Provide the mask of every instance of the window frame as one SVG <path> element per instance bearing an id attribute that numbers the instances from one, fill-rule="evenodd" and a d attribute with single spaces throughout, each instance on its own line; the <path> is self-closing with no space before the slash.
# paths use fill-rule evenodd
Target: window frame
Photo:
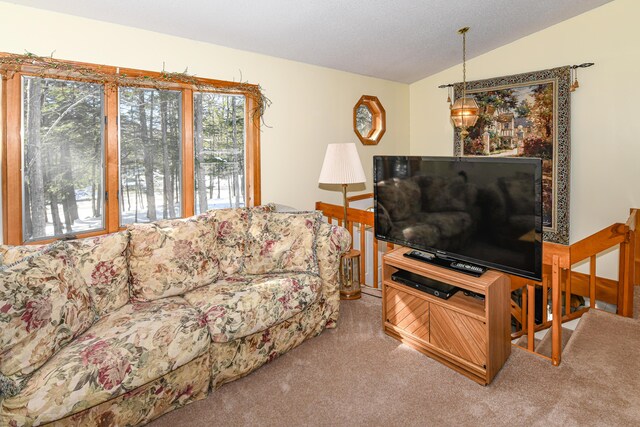
<path id="1" fill-rule="evenodd" d="M 122 152 L 121 147 L 122 134 L 119 126 L 120 122 L 121 107 L 120 102 L 120 89 L 124 87 L 131 88 L 135 87 L 145 89 L 154 89 L 143 86 L 122 85 L 115 89 L 118 115 L 116 119 L 118 123 L 116 130 L 118 133 L 118 158 L 117 162 L 118 166 L 118 192 L 121 188 L 120 173 L 122 166 L 120 160 Z M 194 215 L 184 215 L 187 210 L 184 205 L 184 186 L 182 182 L 184 178 L 184 173 L 181 173 L 180 179 L 181 181 L 180 185 L 181 207 L 180 216 L 166 219 L 179 219 Z M 120 193 L 119 191 L 117 200 L 118 206 L 118 225 L 120 230 L 125 230 L 130 225 L 134 224 L 123 225 L 120 215 L 122 213 L 120 203 Z M 183 152 L 184 138 L 181 127 L 181 132 L 180 159 L 181 171 L 184 166 Z M 183 126 L 184 122 L 182 115 L 184 114 L 184 108 L 181 104 L 180 117 L 180 126 Z M 181 92 L 181 91 L 174 88 L 168 89 L 161 89 L 176 92 Z M 162 220 L 165 218 L 159 218 L 154 221 L 139 222 L 142 223 L 148 223 Z M 180 101 L 182 104 L 184 98 L 181 93 L 180 94 Z"/>
<path id="2" fill-rule="evenodd" d="M 193 193 L 194 200 L 193 204 L 194 208 L 194 214 L 198 214 L 196 206 L 196 202 L 195 163 L 195 121 L 192 121 L 192 123 L 194 134 L 193 142 L 194 146 L 193 157 L 193 163 L 194 171 L 191 177 L 193 186 Z M 247 184 L 250 178 L 248 174 L 248 169 L 249 159 L 246 157 L 247 153 L 246 149 L 245 150 L 245 158 L 243 159 L 245 164 L 245 200 L 244 202 L 245 206 L 253 206 L 248 204 L 249 195 L 248 190 L 249 186 Z M 244 115 L 245 121 L 244 142 L 245 148 L 247 147 L 248 138 L 247 136 L 248 132 L 247 125 L 249 116 L 248 112 L 253 111 L 248 109 L 248 102 L 245 102 L 244 109 L 245 110 Z M 214 93 L 214 92 L 203 90 L 194 90 L 191 94 L 199 93 L 204 95 L 206 93 Z M 217 95 L 238 96 L 238 94 L 224 93 L 216 92 Z M 192 102 L 192 108 L 195 108 L 195 96 Z M 247 101 L 247 97 L 245 95 L 245 101 Z"/>
<path id="3" fill-rule="evenodd" d="M 19 79 L 20 101 L 20 109 L 18 113 L 20 120 L 19 124 L 20 146 L 20 162 L 19 166 L 20 180 L 20 214 L 21 218 L 20 227 L 20 234 L 22 237 L 22 244 L 39 244 L 42 242 L 49 242 L 74 236 L 80 235 L 88 237 L 105 233 L 107 222 L 105 196 L 103 193 L 103 217 L 102 222 L 105 228 L 97 229 L 93 229 L 80 233 L 67 233 L 56 236 L 49 236 L 42 238 L 25 241 L 23 233 L 24 232 L 22 220 L 25 214 L 25 207 L 22 202 L 22 193 L 24 190 L 24 149 L 23 138 L 25 129 L 23 121 L 24 115 L 24 81 L 23 77 L 33 77 L 63 81 L 73 81 L 90 83 L 100 85 L 100 83 L 88 81 L 66 78 L 36 75 L 32 73 L 21 73 Z M 105 152 L 106 154 L 106 127 L 102 119 L 102 133 L 103 139 L 102 143 L 103 149 L 102 158 L 103 180 L 102 184 L 106 187 L 107 181 Z M 102 96 L 103 101 L 102 110 L 103 118 L 106 114 L 106 99 L 105 97 L 104 84 Z M 3 197 L 3 207 L 5 202 Z M 5 226 L 3 222 L 3 231 Z M 3 172 L 5 168 L 3 164 Z"/>
<path id="4" fill-rule="evenodd" d="M 118 118 L 119 110 L 118 87 L 112 83 L 105 83 L 81 76 L 72 75 L 68 72 L 44 71 L 24 65 L 11 67 L 10 73 L 2 73 L 2 114 L 0 118 L 2 131 L 2 204 L 3 244 L 18 245 L 25 244 L 23 237 L 23 217 L 22 194 L 23 190 L 22 169 L 22 76 L 27 76 L 102 83 L 104 87 L 104 168 L 105 196 L 103 201 L 105 229 L 73 234 L 77 238 L 91 237 L 116 232 L 127 228 L 120 226 L 119 197 L 119 127 Z M 142 77 L 163 82 L 163 88 L 180 91 L 182 95 L 182 217 L 193 217 L 195 210 L 193 96 L 194 91 L 241 95 L 245 96 L 245 182 L 246 206 L 261 205 L 260 128 L 260 115 L 252 113 L 260 107 L 254 93 L 235 90 L 226 92 L 224 88 L 237 87 L 237 83 L 226 81 L 194 77 L 190 81 L 217 88 L 213 90 L 185 83 L 175 82 L 168 83 L 163 73 L 134 69 L 68 61 L 63 61 L 114 75 L 126 75 L 130 77 Z M 69 236 L 56 237 L 30 241 L 26 244 L 44 244 Z M 137 84 L 141 87 L 155 88 L 152 83 L 148 85 Z M 258 85 L 246 85 L 255 89 Z M 1 52 L 0 56 L 10 55 Z"/>

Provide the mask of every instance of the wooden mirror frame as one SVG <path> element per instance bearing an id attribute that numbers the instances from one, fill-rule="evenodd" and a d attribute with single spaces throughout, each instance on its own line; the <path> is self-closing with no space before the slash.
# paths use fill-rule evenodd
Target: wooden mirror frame
<path id="1" fill-rule="evenodd" d="M 363 95 L 356 104 L 353 109 L 353 127 L 355 133 L 364 145 L 377 145 L 384 134 L 386 130 L 386 114 L 385 110 L 377 97 L 367 95 Z M 365 105 L 372 113 L 372 126 L 370 132 L 365 136 L 361 135 L 357 128 L 357 110 L 361 105 Z"/>

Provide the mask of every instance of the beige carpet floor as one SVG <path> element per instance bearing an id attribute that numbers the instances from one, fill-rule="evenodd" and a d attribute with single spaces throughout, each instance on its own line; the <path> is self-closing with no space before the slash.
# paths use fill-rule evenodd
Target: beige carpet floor
<path id="1" fill-rule="evenodd" d="M 366 295 L 362 300 L 343 302 L 339 328 L 324 332 L 244 378 L 224 386 L 205 399 L 168 414 L 150 424 L 154 427 L 203 426 L 436 426 L 444 425 L 609 426 L 640 426 L 640 322 L 600 312 L 591 312 L 584 316 L 567 347 L 561 367 L 553 367 L 549 362 L 515 347 L 507 363 L 491 385 L 483 387 L 383 334 L 380 323 L 381 313 L 380 300 Z"/>

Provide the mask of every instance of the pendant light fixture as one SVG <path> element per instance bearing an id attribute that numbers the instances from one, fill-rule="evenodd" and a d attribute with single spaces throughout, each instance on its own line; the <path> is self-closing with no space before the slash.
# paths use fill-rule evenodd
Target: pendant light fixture
<path id="1" fill-rule="evenodd" d="M 464 27 L 457 31 L 463 36 L 463 81 L 462 96 L 455 100 L 455 101 L 451 107 L 450 115 L 453 126 L 460 129 L 461 140 L 463 143 L 465 138 L 468 134 L 468 128 L 474 126 L 478 119 L 479 115 L 479 106 L 473 97 L 467 97 L 466 88 L 466 34 L 470 27 Z"/>

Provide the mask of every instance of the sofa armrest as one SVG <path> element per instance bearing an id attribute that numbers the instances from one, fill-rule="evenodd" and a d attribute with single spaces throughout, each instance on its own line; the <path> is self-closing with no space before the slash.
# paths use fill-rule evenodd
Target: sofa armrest
<path id="1" fill-rule="evenodd" d="M 351 236 L 345 228 L 323 222 L 318 230 L 317 245 L 317 254 L 319 265 L 319 270 L 322 281 L 322 297 L 326 300 L 327 328 L 335 327 L 339 312 L 339 269 L 341 256 L 350 250 L 351 244 Z"/>

